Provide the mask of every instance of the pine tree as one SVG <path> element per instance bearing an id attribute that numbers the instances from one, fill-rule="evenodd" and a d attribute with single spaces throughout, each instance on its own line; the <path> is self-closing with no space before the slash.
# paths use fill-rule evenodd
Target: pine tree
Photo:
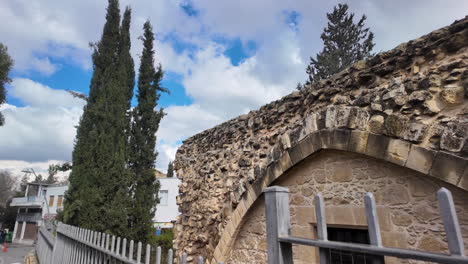
<path id="1" fill-rule="evenodd" d="M 168 164 L 167 175 L 167 177 L 172 177 L 174 176 L 174 172 L 173 163 L 171 160 Z"/>
<path id="2" fill-rule="evenodd" d="M 306 71 L 309 77 L 305 84 L 317 82 L 343 70 L 355 62 L 367 58 L 372 55 L 371 52 L 375 44 L 373 42 L 374 35 L 368 28 L 364 28 L 364 23 L 367 17 L 363 15 L 356 25 L 353 20 L 354 14 L 348 12 L 348 4 L 339 4 L 337 8 L 336 5 L 332 13 L 327 13 L 327 17 L 329 21 L 320 38 L 324 41 L 323 50 L 317 54 L 315 60 L 312 56 Z"/>
<path id="3" fill-rule="evenodd" d="M 129 67 L 130 62 L 127 56 L 131 44 L 124 41 L 122 36 L 128 34 L 128 28 L 120 27 L 120 13 L 118 0 L 109 0 L 105 24 L 101 40 L 93 45 L 94 51 L 92 56 L 94 73 L 91 80 L 89 96 L 78 127 L 73 154 L 73 169 L 69 177 L 70 185 L 66 197 L 63 217 L 66 223 L 103 232 L 124 236 L 128 235 L 128 208 L 130 204 L 130 198 L 128 192 L 130 181 L 126 168 L 128 118 L 127 113 L 131 96 L 129 90 L 131 74 Z M 129 9 L 124 18 L 123 25 L 130 24 L 130 13 Z"/>
<path id="4" fill-rule="evenodd" d="M 0 44 L 0 105 L 5 103 L 6 101 L 6 93 L 5 84 L 10 82 L 11 80 L 8 76 L 9 72 L 11 69 L 13 64 L 13 60 L 11 58 L 8 53 L 7 47 L 1 43 Z M 0 125 L 1 127 L 4 123 L 4 118 L 1 112 L 0 114 Z"/>
<path id="5" fill-rule="evenodd" d="M 164 114 L 162 110 L 155 110 L 157 106 L 157 102 L 160 96 L 160 92 L 167 91 L 159 85 L 163 75 L 163 73 L 160 65 L 157 69 L 154 66 L 154 47 L 153 49 L 154 36 L 150 22 L 148 20 L 144 25 L 144 34 L 141 38 L 143 42 L 143 49 L 138 76 L 138 92 L 137 94 L 138 104 L 133 111 L 133 120 L 132 131 L 130 139 L 131 149 L 129 163 L 129 167 L 133 172 L 135 179 L 132 187 L 133 193 L 133 198 L 132 221 L 131 225 L 133 233 L 133 237 L 138 239 L 144 243 L 146 243 L 154 232 L 152 220 L 155 213 L 155 206 L 158 200 L 157 195 L 159 188 L 159 183 L 156 179 L 154 173 L 154 166 L 157 155 L 155 151 L 156 139 L 156 133 L 159 127 L 159 123 Z"/>

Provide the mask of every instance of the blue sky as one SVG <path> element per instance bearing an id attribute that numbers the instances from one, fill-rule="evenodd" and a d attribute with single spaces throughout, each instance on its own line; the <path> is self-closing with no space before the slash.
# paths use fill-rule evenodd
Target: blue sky
<path id="1" fill-rule="evenodd" d="M 293 91 L 297 83 L 306 79 L 305 68 L 311 55 L 316 54 L 321 48 L 320 34 L 326 25 L 326 15 L 338 1 L 320 1 L 300 0 L 294 1 L 240 0 L 236 1 L 184 0 L 121 0 L 121 8 L 129 4 L 132 8 L 132 54 L 138 67 L 138 56 L 142 48 L 138 36 L 142 34 L 142 24 L 149 18 L 156 31 L 156 63 L 161 63 L 165 72 L 163 84 L 171 93 L 162 95 L 159 104 L 167 113 L 160 126 L 157 148 L 159 153 L 156 167 L 164 171 L 183 139 L 238 115 L 246 113 Z M 88 94 L 92 68 L 88 43 L 99 39 L 104 22 L 106 1 L 84 0 L 5 0 L 0 2 L 0 20 L 10 22 L 0 24 L 0 42 L 7 45 L 15 63 L 11 76 L 14 80 L 8 87 L 7 104 L 0 107 L 6 118 L 6 125 L 0 129 L 0 169 L 6 169 L 18 174 L 22 169 L 31 167 L 44 172 L 48 164 L 71 160 L 75 130 L 84 102 L 65 93 L 66 89 Z M 408 1 L 396 0 L 390 5 L 384 1 L 349 1 L 350 9 L 359 17 L 365 13 L 367 17 L 366 25 L 375 33 L 376 52 L 387 50 L 464 17 L 468 6 L 468 1 L 449 0 L 445 1 L 428 0 Z"/>

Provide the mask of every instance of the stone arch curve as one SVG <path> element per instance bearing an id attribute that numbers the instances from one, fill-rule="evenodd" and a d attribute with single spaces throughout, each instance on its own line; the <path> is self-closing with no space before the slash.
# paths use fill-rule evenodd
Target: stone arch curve
<path id="1" fill-rule="evenodd" d="M 215 249 L 211 263 L 218 263 L 226 260 L 239 231 L 242 226 L 244 216 L 261 194 L 263 190 L 290 169 L 311 155 L 321 150 L 338 150 L 361 154 L 395 164 L 421 173 L 425 176 L 434 178 L 464 190 L 468 192 L 468 172 L 466 168 L 467 160 L 463 158 L 441 151 L 427 149 L 407 141 L 364 131 L 335 128 L 319 130 L 303 136 L 293 144 L 288 134 L 282 137 L 280 146 L 282 150 L 272 149 L 272 161 L 265 169 L 257 168 L 259 176 L 257 181 L 248 186 L 241 198 L 240 202 L 233 212 Z"/>

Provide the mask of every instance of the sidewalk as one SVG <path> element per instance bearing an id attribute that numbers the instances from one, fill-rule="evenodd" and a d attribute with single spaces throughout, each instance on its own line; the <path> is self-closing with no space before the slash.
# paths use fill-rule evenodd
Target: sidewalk
<path id="1" fill-rule="evenodd" d="M 0 245 L 0 264 L 23 264 L 24 262 L 25 257 L 34 247 L 30 245 L 11 244 L 7 244 L 7 252 L 3 252 L 3 245 L 4 244 Z"/>

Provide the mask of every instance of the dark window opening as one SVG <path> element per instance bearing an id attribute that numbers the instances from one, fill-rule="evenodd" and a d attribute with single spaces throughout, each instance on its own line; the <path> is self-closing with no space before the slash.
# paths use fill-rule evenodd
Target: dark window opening
<path id="1" fill-rule="evenodd" d="M 331 264 L 346 264 L 369 263 L 373 263 L 373 260 L 381 260 L 377 263 L 384 263 L 384 257 L 382 256 L 354 252 L 334 249 L 329 249 L 328 252 L 329 260 Z M 337 228 L 329 227 L 327 228 L 328 234 L 328 239 L 331 241 L 335 241 L 351 243 L 370 244 L 369 235 L 367 230 L 357 229 Z"/>

